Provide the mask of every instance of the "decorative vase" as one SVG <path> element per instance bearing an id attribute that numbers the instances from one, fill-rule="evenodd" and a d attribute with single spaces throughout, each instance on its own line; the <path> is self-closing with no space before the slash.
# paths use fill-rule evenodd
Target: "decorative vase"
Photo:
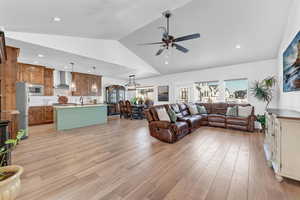
<path id="1" fill-rule="evenodd" d="M 59 104 L 67 104 L 68 102 L 68 98 L 65 96 L 59 96 L 58 101 Z"/>
<path id="2" fill-rule="evenodd" d="M 1 171 L 6 172 L 12 172 L 15 174 L 11 176 L 4 180 L 0 181 L 0 200 L 15 200 L 20 191 L 21 187 L 20 177 L 23 172 L 23 167 L 15 165 L 9 165 L 11 166 L 1 167 Z"/>

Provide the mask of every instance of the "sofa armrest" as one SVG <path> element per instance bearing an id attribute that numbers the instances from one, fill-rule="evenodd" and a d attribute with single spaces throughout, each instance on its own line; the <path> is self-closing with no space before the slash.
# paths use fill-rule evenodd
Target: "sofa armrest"
<path id="1" fill-rule="evenodd" d="M 149 125 L 153 127 L 167 129 L 171 126 L 171 123 L 167 121 L 151 121 Z"/>
<path id="2" fill-rule="evenodd" d="M 255 115 L 251 115 L 247 118 L 249 119 L 248 127 L 248 131 L 253 132 L 255 128 L 255 124 L 256 116 Z"/>

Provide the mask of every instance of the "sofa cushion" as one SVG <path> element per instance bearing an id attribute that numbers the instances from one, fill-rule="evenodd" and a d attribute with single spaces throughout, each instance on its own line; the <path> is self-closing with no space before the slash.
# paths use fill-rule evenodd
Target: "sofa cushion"
<path id="1" fill-rule="evenodd" d="M 166 121 L 171 122 L 169 115 L 167 111 L 164 107 L 159 107 L 161 108 L 156 109 L 157 114 L 160 121 Z"/>
<path id="2" fill-rule="evenodd" d="M 171 109 L 168 109 L 168 114 L 170 118 L 171 123 L 172 122 L 176 122 L 177 121 L 177 117 L 175 112 Z"/>
<path id="3" fill-rule="evenodd" d="M 173 111 L 177 114 L 178 113 L 180 113 L 180 109 L 178 105 L 179 104 L 171 104 L 170 106 Z"/>
<path id="4" fill-rule="evenodd" d="M 183 103 L 182 103 L 180 104 L 179 105 L 180 111 L 183 117 L 186 116 L 190 115 L 189 110 L 187 105 Z"/>
<path id="5" fill-rule="evenodd" d="M 207 114 L 212 113 L 212 104 L 210 103 L 197 103 L 197 105 L 204 106 L 207 112 Z"/>
<path id="6" fill-rule="evenodd" d="M 208 114 L 197 114 L 201 116 L 202 120 L 203 121 L 207 121 L 208 119 Z"/>
<path id="7" fill-rule="evenodd" d="M 207 114 L 207 110 L 206 110 L 205 106 L 197 105 L 197 107 L 199 114 Z"/>
<path id="8" fill-rule="evenodd" d="M 238 116 L 241 117 L 247 117 L 251 115 L 252 113 L 252 111 L 253 107 L 251 106 L 238 106 Z"/>
<path id="9" fill-rule="evenodd" d="M 186 116 L 179 119 L 181 120 L 185 120 L 184 121 L 188 122 L 188 124 L 189 124 L 191 128 L 199 127 L 202 119 L 203 118 L 199 115 L 188 115 L 190 116 Z"/>
<path id="10" fill-rule="evenodd" d="M 225 115 L 227 110 L 227 103 L 213 103 L 212 106 L 212 110 L 211 114 L 218 114 Z"/>
<path id="11" fill-rule="evenodd" d="M 208 117 L 208 121 L 213 122 L 225 123 L 226 119 L 227 118 L 223 115 L 217 114 L 209 114 Z"/>
<path id="12" fill-rule="evenodd" d="M 227 116 L 226 119 L 227 124 L 235 125 L 246 126 L 248 125 L 248 120 L 249 122 L 248 118 L 242 117 L 237 117 Z"/>
<path id="13" fill-rule="evenodd" d="M 195 115 L 199 113 L 199 112 L 196 105 L 194 104 L 189 104 L 188 107 L 191 114 L 191 115 Z"/>
<path id="14" fill-rule="evenodd" d="M 228 107 L 227 109 L 226 116 L 232 116 L 237 117 L 238 115 L 238 107 L 236 106 L 232 106 L 234 107 Z"/>

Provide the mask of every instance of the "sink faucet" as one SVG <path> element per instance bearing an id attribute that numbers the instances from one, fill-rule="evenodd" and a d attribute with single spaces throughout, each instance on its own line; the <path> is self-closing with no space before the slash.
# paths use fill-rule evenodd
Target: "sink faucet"
<path id="1" fill-rule="evenodd" d="M 83 105 L 83 96 L 80 96 L 79 102 L 80 100 L 81 105 Z"/>

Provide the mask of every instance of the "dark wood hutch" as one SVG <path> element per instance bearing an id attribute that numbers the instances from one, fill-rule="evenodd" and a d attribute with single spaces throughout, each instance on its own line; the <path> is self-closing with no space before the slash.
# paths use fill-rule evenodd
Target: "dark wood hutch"
<path id="1" fill-rule="evenodd" d="M 120 85 L 113 85 L 106 87 L 106 103 L 108 106 L 108 115 L 116 115 L 120 114 L 119 105 L 118 107 L 118 102 L 122 100 L 125 100 L 125 87 Z"/>

